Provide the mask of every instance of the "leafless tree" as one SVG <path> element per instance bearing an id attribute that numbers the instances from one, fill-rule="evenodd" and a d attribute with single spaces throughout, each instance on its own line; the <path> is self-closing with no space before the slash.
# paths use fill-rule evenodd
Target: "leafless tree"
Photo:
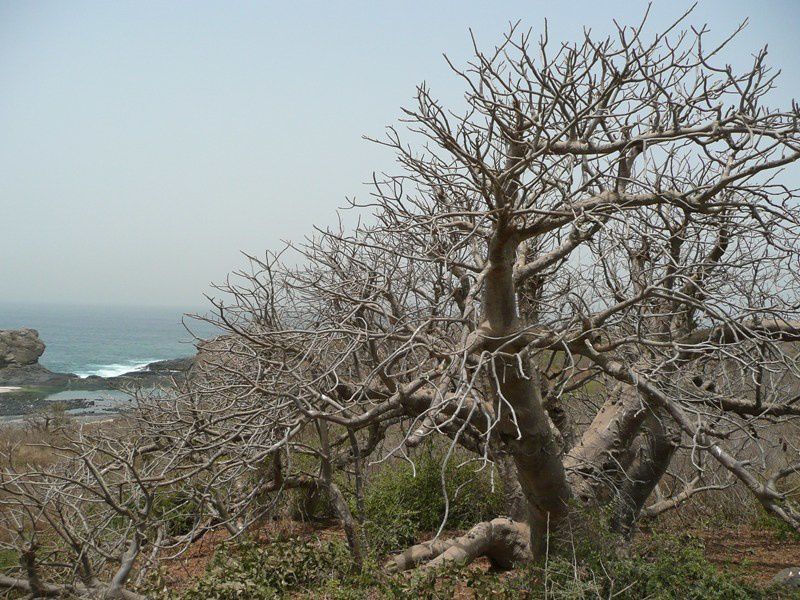
<path id="1" fill-rule="evenodd" d="M 25 552 L 32 553 L 31 533 L 52 511 L 65 510 L 91 500 L 127 523 L 124 549 L 71 530 L 60 536 L 103 557 L 104 572 L 119 563 L 108 587 L 121 590 L 127 557 L 136 554 L 140 569 L 218 526 L 237 536 L 268 510 L 280 491 L 295 488 L 329 495 L 357 561 L 363 555 L 359 510 L 353 515 L 332 474 L 350 472 L 360 507 L 367 466 L 438 436 L 474 455 L 478 467 L 497 471 L 507 499 L 507 512 L 456 539 L 425 542 L 388 561 L 389 569 L 424 568 L 486 555 L 501 567 L 556 551 L 562 530 L 579 531 L 585 513 L 599 506 L 611 507 L 613 529 L 629 535 L 638 519 L 676 508 L 695 494 L 736 484 L 748 490 L 766 510 L 800 531 L 800 510 L 792 499 L 800 458 L 796 425 L 800 410 L 797 357 L 800 255 L 797 191 L 787 185 L 784 169 L 800 158 L 800 108 L 774 109 L 765 104 L 776 81 L 762 49 L 741 73 L 720 61 L 731 38 L 711 45 L 707 28 L 683 30 L 687 16 L 649 38 L 644 25 L 619 28 L 613 37 L 556 45 L 514 25 L 495 49 L 476 52 L 467 67 L 451 66 L 466 88 L 462 110 L 446 110 L 424 84 L 417 89 L 416 105 L 379 141 L 396 154 L 400 173 L 375 176 L 370 198 L 352 205 L 365 216 L 355 229 L 322 229 L 304 243 L 250 261 L 251 268 L 231 275 L 212 319 L 225 333 L 203 345 L 193 374 L 177 394 L 141 398 L 126 424 L 134 433 L 121 440 L 78 438 L 66 451 L 72 474 L 8 473 L 2 487 L 29 525 L 18 527 Z M 179 490 L 196 515 L 186 533 L 171 535 L 151 499 L 168 490 Z M 5 585 L 45 589 L 33 570 Z M 85 588 L 89 571 L 71 570 Z"/>

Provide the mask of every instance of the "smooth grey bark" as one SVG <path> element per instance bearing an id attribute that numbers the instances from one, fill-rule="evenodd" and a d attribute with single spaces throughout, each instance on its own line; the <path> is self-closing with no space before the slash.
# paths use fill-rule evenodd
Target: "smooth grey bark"
<path id="1" fill-rule="evenodd" d="M 330 449 L 328 429 L 327 423 L 322 419 L 317 419 L 317 428 L 319 433 L 322 456 L 321 479 L 336 514 L 344 530 L 354 563 L 360 572 L 363 567 L 363 559 L 364 555 L 358 525 L 352 514 L 344 496 L 339 488 L 333 480 L 330 459 Z"/>
<path id="2" fill-rule="evenodd" d="M 517 313 L 517 301 L 513 273 L 518 240 L 504 233 L 502 218 L 490 244 L 488 266 L 484 284 L 483 319 L 479 332 L 485 347 L 495 352 L 492 362 L 500 436 L 509 454 L 513 457 L 520 487 L 530 507 L 528 518 L 530 526 L 531 548 L 534 557 L 541 556 L 545 550 L 547 533 L 554 530 L 566 516 L 571 495 L 558 445 L 552 431 L 543 404 L 538 370 L 523 350 L 520 341 L 523 325 Z"/>
<path id="3" fill-rule="evenodd" d="M 518 478 L 514 461 L 506 455 L 495 456 L 494 462 L 503 485 L 504 497 L 506 512 L 508 516 L 517 521 L 527 522 L 529 517 L 529 511 L 528 502 L 523 492 Z"/>
<path id="4" fill-rule="evenodd" d="M 432 569 L 447 563 L 466 564 L 481 556 L 487 556 L 497 568 L 509 568 L 518 563 L 530 560 L 531 554 L 529 544 L 530 534 L 527 524 L 504 518 L 496 518 L 491 521 L 483 522 L 476 525 L 465 534 L 449 540 L 438 539 L 414 545 L 402 553 L 389 559 L 383 567 L 390 572 L 404 571 L 422 564 L 423 569 Z"/>
<path id="5" fill-rule="evenodd" d="M 669 417 L 659 407 L 647 411 L 647 416 L 640 435 L 641 443 L 631 464 L 625 471 L 625 475 L 620 484 L 614 508 L 611 525 L 613 530 L 628 537 L 632 534 L 634 525 L 646 502 L 658 483 L 665 474 L 680 442 L 680 431 L 669 421 Z"/>
<path id="6" fill-rule="evenodd" d="M 575 496 L 584 504 L 596 503 L 613 496 L 616 483 L 611 473 L 619 473 L 619 466 L 646 417 L 647 412 L 638 391 L 630 386 L 620 385 L 611 392 L 609 397 L 598 412 L 576 446 L 568 452 L 564 462 Z"/>

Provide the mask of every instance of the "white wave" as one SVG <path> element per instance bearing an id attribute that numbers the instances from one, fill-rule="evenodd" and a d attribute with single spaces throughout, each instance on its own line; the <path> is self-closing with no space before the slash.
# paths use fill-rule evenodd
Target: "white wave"
<path id="1" fill-rule="evenodd" d="M 145 369 L 147 365 L 159 359 L 150 359 L 146 361 L 131 361 L 126 364 L 90 365 L 88 370 L 75 372 L 81 378 L 85 378 L 91 376 L 97 376 L 105 378 L 115 377 Z"/>

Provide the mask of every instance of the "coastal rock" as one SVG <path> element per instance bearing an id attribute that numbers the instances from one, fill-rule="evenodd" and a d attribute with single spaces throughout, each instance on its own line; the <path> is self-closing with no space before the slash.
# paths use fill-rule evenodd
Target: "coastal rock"
<path id="1" fill-rule="evenodd" d="M 0 386 L 42 386 L 49 387 L 66 388 L 71 382 L 79 379 L 76 375 L 60 373 L 55 373 L 36 363 L 29 365 L 12 365 L 0 369 Z"/>
<path id="2" fill-rule="evenodd" d="M 0 330 L 0 370 L 7 367 L 36 365 L 39 358 L 45 351 L 45 345 L 39 338 L 38 332 L 33 329 L 24 328 L 11 330 Z"/>
<path id="3" fill-rule="evenodd" d="M 146 366 L 144 370 L 146 372 L 151 372 L 184 373 L 190 369 L 194 363 L 196 357 L 192 356 L 179 358 L 163 360 L 151 363 Z"/>
<path id="4" fill-rule="evenodd" d="M 114 377 L 108 378 L 91 377 L 81 380 L 82 385 L 89 380 L 96 379 L 107 385 L 123 388 L 132 386 L 137 387 L 157 387 L 165 385 L 170 385 L 173 380 L 179 381 L 186 377 L 194 363 L 195 356 L 163 360 L 150 363 L 143 368 Z"/>
<path id="5" fill-rule="evenodd" d="M 28 328 L 10 330 L 0 330 L 0 385 L 17 386 L 66 386 L 72 379 L 78 379 L 75 375 L 52 372 L 38 363 L 38 360 L 44 352 L 46 346 L 41 340 L 36 330 Z"/>
<path id="6" fill-rule="evenodd" d="M 36 330 L 28 328 L 11 330 L 0 330 L 0 386 L 29 387 L 46 388 L 51 391 L 71 389 L 92 390 L 133 386 L 140 387 L 152 387 L 168 385 L 174 380 L 187 376 L 195 360 L 193 356 L 154 362 L 141 369 L 115 377 L 106 378 L 95 376 L 83 378 L 71 373 L 56 373 L 39 364 L 38 359 L 44 353 L 45 347 Z"/>

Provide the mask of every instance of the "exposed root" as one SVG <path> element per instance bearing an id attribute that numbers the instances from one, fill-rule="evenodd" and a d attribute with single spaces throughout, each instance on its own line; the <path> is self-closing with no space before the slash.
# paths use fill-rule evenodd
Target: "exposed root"
<path id="1" fill-rule="evenodd" d="M 105 599 L 134 600 L 146 600 L 146 597 L 121 587 L 116 587 L 105 584 L 101 584 L 91 587 L 87 587 L 83 585 L 59 585 L 35 581 L 33 585 L 29 579 L 22 579 L 0 575 L 0 588 L 12 591 L 29 593 L 24 597 L 33 599 L 50 598 L 95 599 L 101 598 Z"/>
<path id="2" fill-rule="evenodd" d="M 448 540 L 435 540 L 418 544 L 391 558 L 383 567 L 390 572 L 404 571 L 420 565 L 420 569 L 431 569 L 448 563 L 467 564 L 482 556 L 487 556 L 497 568 L 510 568 L 516 563 L 531 560 L 530 539 L 530 530 L 527 524 L 503 517 L 499 517 L 487 522 L 478 523 L 464 535 Z"/>

